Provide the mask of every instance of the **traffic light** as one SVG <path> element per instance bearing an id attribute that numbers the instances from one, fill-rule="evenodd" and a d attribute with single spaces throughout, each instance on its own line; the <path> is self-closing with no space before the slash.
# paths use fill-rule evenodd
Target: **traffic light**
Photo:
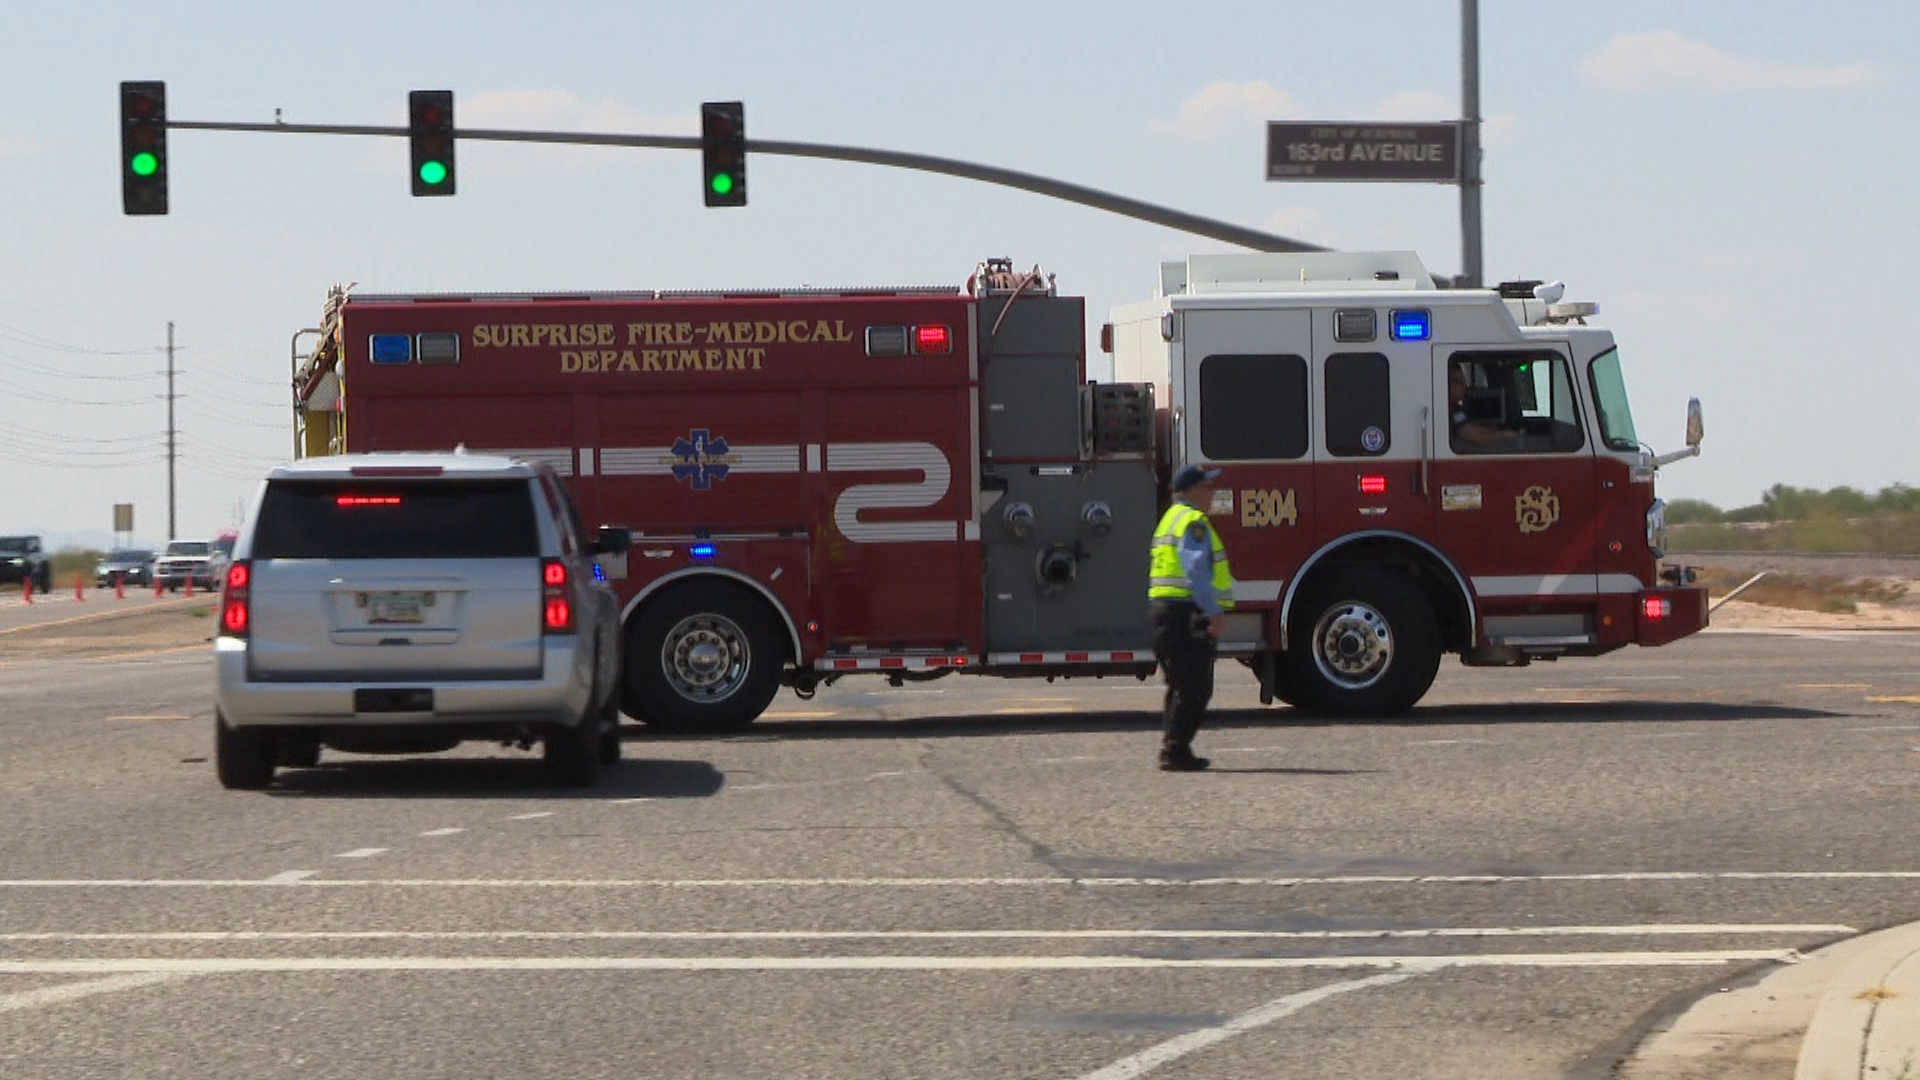
<path id="1" fill-rule="evenodd" d="M 702 152 L 705 182 L 703 187 L 705 205 L 709 207 L 727 207 L 744 206 L 747 202 L 746 171 L 746 153 L 743 103 L 737 101 L 702 103 Z"/>
<path id="2" fill-rule="evenodd" d="M 411 190 L 413 196 L 451 196 L 456 192 L 453 93 L 445 90 L 414 90 L 409 94 L 409 133 L 411 149 Z"/>
<path id="3" fill-rule="evenodd" d="M 168 211 L 165 84 L 159 81 L 125 81 L 120 84 L 123 208 L 125 215 L 165 215 Z"/>

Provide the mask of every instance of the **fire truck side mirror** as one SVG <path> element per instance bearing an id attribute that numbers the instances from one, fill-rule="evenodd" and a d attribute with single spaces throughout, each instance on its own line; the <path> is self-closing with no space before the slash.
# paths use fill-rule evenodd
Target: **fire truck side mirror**
<path id="1" fill-rule="evenodd" d="M 1702 441 L 1704 432 L 1701 401 L 1697 398 L 1690 398 L 1687 410 L 1686 431 L 1686 444 L 1692 448 L 1698 448 Z"/>
<path id="2" fill-rule="evenodd" d="M 593 547 L 593 553 L 620 555 L 624 554 L 632 547 L 632 535 L 629 529 L 614 526 L 604 525 L 599 528 Z"/>

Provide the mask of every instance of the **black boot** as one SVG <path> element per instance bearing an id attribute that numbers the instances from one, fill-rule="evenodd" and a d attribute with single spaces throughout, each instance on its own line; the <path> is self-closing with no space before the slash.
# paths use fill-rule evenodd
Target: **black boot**
<path id="1" fill-rule="evenodd" d="M 1159 769 L 1163 771 L 1178 772 L 1195 772 L 1207 769 L 1210 763 L 1208 759 L 1195 756 L 1188 744 L 1165 744 L 1159 754 Z"/>

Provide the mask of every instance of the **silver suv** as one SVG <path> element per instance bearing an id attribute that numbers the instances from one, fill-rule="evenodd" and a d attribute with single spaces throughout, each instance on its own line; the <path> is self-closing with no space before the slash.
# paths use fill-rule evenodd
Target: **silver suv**
<path id="1" fill-rule="evenodd" d="M 457 452 L 448 454 L 355 454 L 309 459 L 273 469 L 262 485 L 225 571 L 216 642 L 216 772 L 226 788 L 263 789 L 279 768 L 317 765 L 322 746 L 353 753 L 427 753 L 450 749 L 465 740 L 494 740 L 528 749 L 538 740 L 555 781 L 584 787 L 618 757 L 618 603 L 594 564 L 596 554 L 625 552 L 631 541 L 626 530 L 605 528 L 586 538 L 569 494 L 550 467 Z"/>

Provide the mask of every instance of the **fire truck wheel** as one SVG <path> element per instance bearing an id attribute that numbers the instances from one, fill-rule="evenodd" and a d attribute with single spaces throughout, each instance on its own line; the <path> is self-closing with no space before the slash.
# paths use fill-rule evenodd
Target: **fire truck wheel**
<path id="1" fill-rule="evenodd" d="M 1425 694 L 1437 672 L 1441 651 L 1436 616 L 1419 591 L 1385 570 L 1358 567 L 1338 570 L 1311 588 L 1293 615 L 1284 673 L 1299 706 L 1308 710 L 1343 716 L 1389 717 L 1406 711 Z"/>
<path id="2" fill-rule="evenodd" d="M 690 581 L 658 598 L 641 613 L 629 631 L 626 665 L 629 697 L 646 725 L 669 731 L 710 732 L 741 730 L 758 717 L 778 691 L 784 656 L 773 614 L 760 600 L 723 581 Z"/>

